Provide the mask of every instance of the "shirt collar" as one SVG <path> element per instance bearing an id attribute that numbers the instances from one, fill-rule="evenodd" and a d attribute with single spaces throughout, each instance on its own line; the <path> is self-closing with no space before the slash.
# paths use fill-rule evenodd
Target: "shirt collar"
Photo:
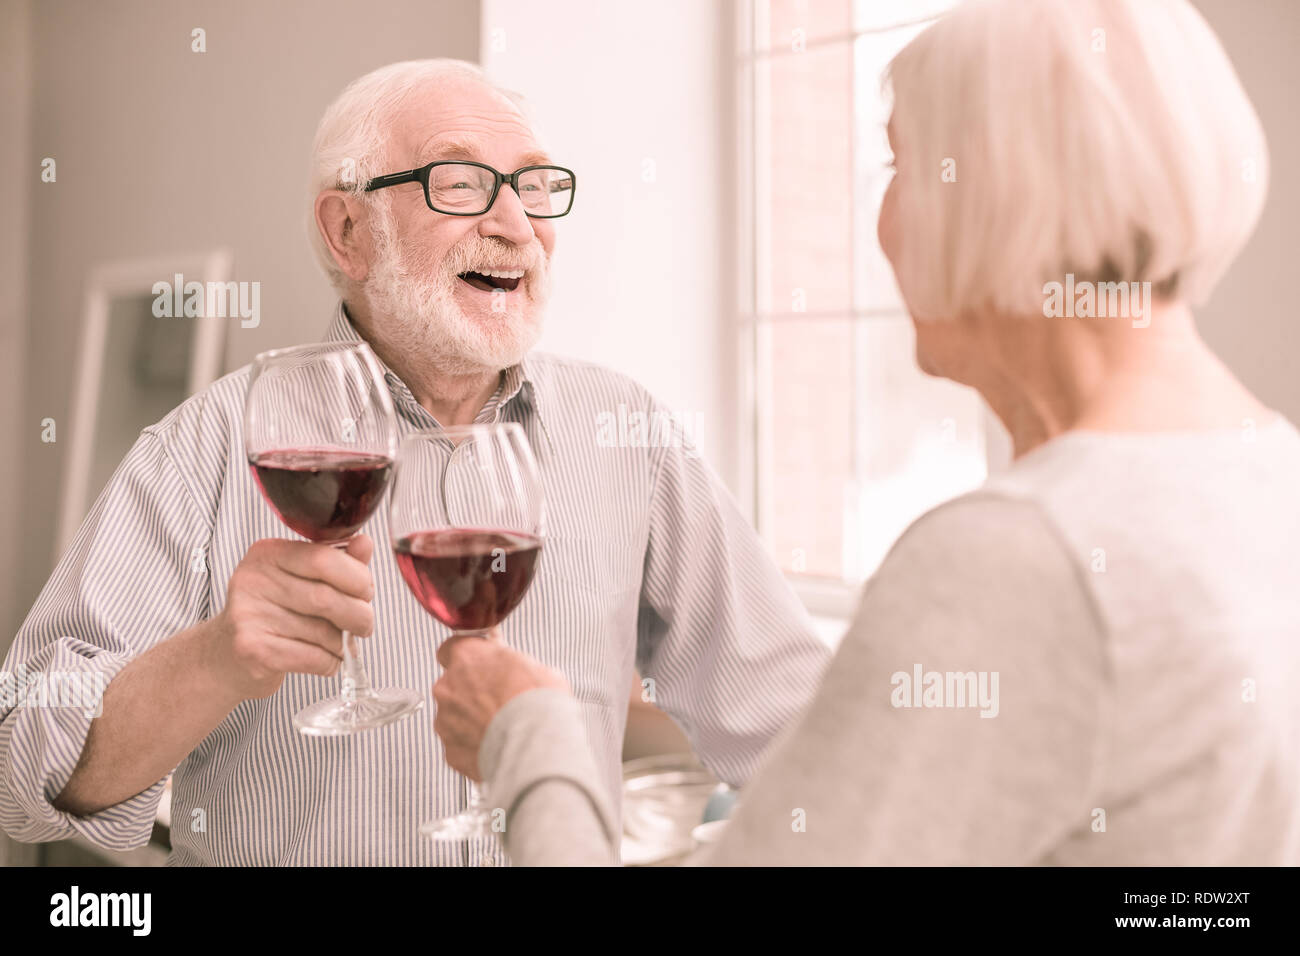
<path id="1" fill-rule="evenodd" d="M 532 410 L 540 421 L 547 442 L 554 448 L 554 443 L 542 413 L 536 378 L 526 355 L 520 362 L 504 370 L 500 385 L 476 417 L 475 422 L 490 422 L 496 420 L 498 411 L 517 399 Z M 422 416 L 432 422 L 437 422 L 416 400 L 405 382 L 376 354 L 395 402 L 418 419 Z M 346 312 L 344 304 L 341 299 L 322 340 L 327 343 L 354 342 L 365 341 L 364 337 L 357 331 Z"/>

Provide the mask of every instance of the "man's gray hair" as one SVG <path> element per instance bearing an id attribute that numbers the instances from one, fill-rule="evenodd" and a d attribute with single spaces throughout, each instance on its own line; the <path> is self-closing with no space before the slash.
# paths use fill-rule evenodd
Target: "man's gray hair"
<path id="1" fill-rule="evenodd" d="M 444 58 L 404 61 L 384 66 L 353 81 L 325 111 L 315 135 L 308 178 L 308 235 L 317 261 L 335 288 L 342 291 L 346 279 L 330 253 L 315 221 L 314 204 L 320 191 L 339 188 L 353 190 L 360 196 L 363 185 L 376 176 L 401 170 L 389 168 L 394 119 L 406 97 L 416 90 L 454 79 L 476 81 L 503 94 L 528 116 L 522 97 L 493 83 L 477 65 L 464 61 Z M 385 202 L 382 191 L 368 196 L 369 202 Z"/>

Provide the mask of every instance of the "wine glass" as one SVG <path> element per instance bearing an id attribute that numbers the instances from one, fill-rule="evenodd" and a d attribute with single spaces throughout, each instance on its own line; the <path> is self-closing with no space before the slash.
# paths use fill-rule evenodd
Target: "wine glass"
<path id="1" fill-rule="evenodd" d="M 458 636 L 485 636 L 519 604 L 536 574 L 544 533 L 544 503 L 539 472 L 525 433 L 517 422 L 448 427 L 408 436 L 402 443 L 390 502 L 392 547 L 404 580 L 423 607 Z M 492 836 L 491 817 L 484 789 L 471 783 L 468 809 L 456 815 L 423 824 L 420 832 L 440 841 Z"/>
<path id="2" fill-rule="evenodd" d="M 245 450 L 253 476 L 269 506 L 288 527 L 309 540 L 343 548 L 375 511 L 391 478 L 397 441 L 396 419 L 382 369 L 370 347 L 362 342 L 307 345 L 261 353 L 254 359 L 245 405 Z M 303 709 L 292 718 L 296 730 L 307 736 L 339 736 L 386 725 L 423 707 L 423 694 L 407 689 L 373 689 L 362 663 L 356 636 L 343 631 L 342 693 Z"/>

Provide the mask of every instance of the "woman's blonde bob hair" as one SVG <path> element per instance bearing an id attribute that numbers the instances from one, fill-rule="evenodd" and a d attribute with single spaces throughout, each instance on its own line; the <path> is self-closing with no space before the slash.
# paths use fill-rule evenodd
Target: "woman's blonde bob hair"
<path id="1" fill-rule="evenodd" d="M 1153 294 L 1197 305 L 1206 299 L 1257 223 L 1267 190 L 1269 162 L 1261 124 L 1216 36 L 1187 0 L 965 0 L 896 55 L 884 78 L 894 98 L 890 132 L 897 152 L 898 249 L 893 263 L 913 316 L 944 319 L 980 309 L 1015 315 L 1043 314 L 1044 285 L 1072 274 L 1078 282 L 1151 282 Z"/>

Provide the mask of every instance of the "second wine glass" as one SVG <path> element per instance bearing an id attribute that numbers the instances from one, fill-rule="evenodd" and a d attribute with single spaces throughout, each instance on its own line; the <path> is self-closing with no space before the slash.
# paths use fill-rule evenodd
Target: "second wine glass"
<path id="1" fill-rule="evenodd" d="M 524 430 L 516 422 L 451 427 L 409 436 L 402 442 L 390 505 L 392 546 L 403 577 L 420 604 L 457 636 L 485 636 L 519 605 L 535 576 L 544 538 L 544 508 L 541 478 Z M 492 836 L 491 815 L 483 788 L 471 784 L 469 806 L 464 812 L 422 825 L 421 832 L 435 839 L 456 840 Z"/>

